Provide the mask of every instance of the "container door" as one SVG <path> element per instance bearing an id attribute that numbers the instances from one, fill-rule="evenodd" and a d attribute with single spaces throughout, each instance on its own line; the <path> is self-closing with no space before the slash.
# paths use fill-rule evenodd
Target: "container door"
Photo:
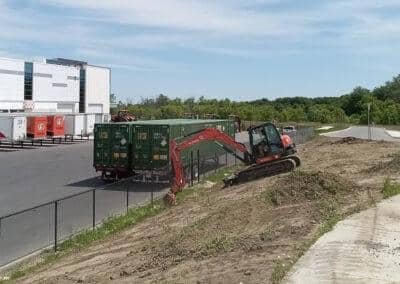
<path id="1" fill-rule="evenodd" d="M 14 140 L 22 140 L 26 138 L 26 118 L 24 117 L 14 117 L 13 120 L 12 126 L 13 128 L 12 133 L 13 131 L 12 138 Z"/>
<path id="2" fill-rule="evenodd" d="M 151 149 L 150 130 L 151 126 L 143 125 L 134 125 L 133 142 L 134 151 L 133 162 L 133 168 L 138 170 L 151 169 L 151 162 L 150 158 L 151 154 Z"/>
<path id="3" fill-rule="evenodd" d="M 169 126 L 165 125 L 156 125 L 152 127 L 152 144 L 151 142 L 152 150 L 152 157 L 151 155 L 152 165 L 153 169 L 160 169 L 168 166 L 169 152 Z"/>
<path id="4" fill-rule="evenodd" d="M 99 113 L 100 114 L 95 114 L 95 123 L 103 123 L 103 114 Z"/>
<path id="5" fill-rule="evenodd" d="M 93 134 L 94 127 L 95 121 L 95 115 L 93 114 L 86 114 L 85 117 L 85 135 L 89 135 Z"/>
<path id="6" fill-rule="evenodd" d="M 94 130 L 94 166 L 97 167 L 110 167 L 110 156 L 111 158 L 110 151 L 110 125 L 108 124 L 96 124 Z"/>
<path id="7" fill-rule="evenodd" d="M 0 120 L 0 139 L 12 139 L 13 133 L 13 124 L 15 123 L 13 120 L 13 118 L 7 117 L 1 117 Z"/>
<path id="8" fill-rule="evenodd" d="M 112 165 L 120 170 L 128 171 L 130 163 L 130 150 L 129 135 L 130 135 L 129 131 L 130 127 L 129 124 L 112 124 L 111 136 L 112 146 L 112 150 L 111 157 Z"/>
<path id="9" fill-rule="evenodd" d="M 85 134 L 85 119 L 84 115 L 77 115 L 73 117 L 74 119 L 74 134 L 77 135 L 81 135 Z"/>

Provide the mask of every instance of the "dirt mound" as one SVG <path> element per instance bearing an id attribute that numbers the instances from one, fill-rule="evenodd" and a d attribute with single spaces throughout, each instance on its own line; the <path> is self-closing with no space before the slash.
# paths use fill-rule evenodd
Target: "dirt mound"
<path id="1" fill-rule="evenodd" d="M 356 144 L 368 142 L 365 140 L 353 137 L 344 137 L 339 140 L 332 143 L 333 144 Z"/>
<path id="2" fill-rule="evenodd" d="M 394 153 L 396 154 L 391 154 L 386 157 L 388 158 L 378 161 L 377 162 L 377 163 L 366 169 L 365 170 L 366 173 L 370 173 L 383 172 L 388 174 L 393 173 L 399 172 L 400 170 L 400 153 Z"/>
<path id="3" fill-rule="evenodd" d="M 299 170 L 292 173 L 287 176 L 280 177 L 274 185 L 273 185 L 271 190 L 266 192 L 265 198 L 273 204 L 276 205 L 280 205 L 303 201 L 311 201 L 320 199 L 333 198 L 337 196 L 341 193 L 348 194 L 353 194 L 357 186 L 351 182 L 337 175 L 320 171 L 316 171 L 308 172 Z"/>

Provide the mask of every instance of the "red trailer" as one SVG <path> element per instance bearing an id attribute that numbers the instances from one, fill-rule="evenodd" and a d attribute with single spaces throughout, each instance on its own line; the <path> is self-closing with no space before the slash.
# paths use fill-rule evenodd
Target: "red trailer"
<path id="1" fill-rule="evenodd" d="M 47 116 L 47 135 L 54 137 L 58 137 L 66 135 L 65 134 L 65 117 L 61 115 L 50 115 L 52 116 Z"/>
<path id="2" fill-rule="evenodd" d="M 27 136 L 31 138 L 46 138 L 47 136 L 47 117 L 43 117 L 37 116 L 39 117 L 27 117 Z"/>

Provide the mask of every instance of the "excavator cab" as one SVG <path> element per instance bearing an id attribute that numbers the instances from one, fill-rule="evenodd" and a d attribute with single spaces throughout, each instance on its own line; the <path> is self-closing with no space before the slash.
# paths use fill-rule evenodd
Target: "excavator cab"
<path id="1" fill-rule="evenodd" d="M 248 129 L 249 134 L 250 146 L 252 155 L 255 160 L 274 155 L 284 152 L 284 146 L 282 142 L 281 136 L 274 124 L 270 123 L 266 123 L 261 125 Z"/>

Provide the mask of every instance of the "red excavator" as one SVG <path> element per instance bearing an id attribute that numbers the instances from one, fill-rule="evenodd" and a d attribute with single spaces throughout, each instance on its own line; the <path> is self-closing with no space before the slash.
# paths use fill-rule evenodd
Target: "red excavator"
<path id="1" fill-rule="evenodd" d="M 265 123 L 248 129 L 249 143 L 249 151 L 245 144 L 235 141 L 235 139 L 221 131 L 214 128 L 208 128 L 193 134 L 179 144 L 174 139 L 170 144 L 170 156 L 174 173 L 171 190 L 166 197 L 170 203 L 175 204 L 176 200 L 176 194 L 182 190 L 186 183 L 181 158 L 181 151 L 182 151 L 204 141 L 213 141 L 247 165 L 246 168 L 233 174 L 233 175 L 224 179 L 225 186 L 229 186 L 243 182 L 263 177 L 271 176 L 292 171 L 300 165 L 300 160 L 296 155 L 296 148 L 289 135 L 281 135 L 274 124 L 270 123 Z"/>

